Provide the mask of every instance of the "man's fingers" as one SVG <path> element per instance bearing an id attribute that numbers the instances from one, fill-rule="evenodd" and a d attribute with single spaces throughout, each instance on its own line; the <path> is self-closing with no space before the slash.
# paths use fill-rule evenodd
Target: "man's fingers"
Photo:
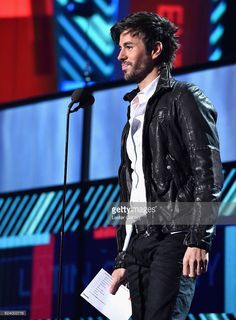
<path id="1" fill-rule="evenodd" d="M 126 269 L 122 268 L 117 268 L 119 269 L 114 270 L 112 274 L 112 282 L 110 286 L 109 291 L 111 294 L 115 294 L 117 291 L 122 282 L 126 279 L 126 273 L 127 273 Z"/>
<path id="2" fill-rule="evenodd" d="M 184 276 L 188 276 L 190 271 L 189 268 L 188 262 L 184 260 L 183 263 L 183 274 Z"/>
<path id="3" fill-rule="evenodd" d="M 197 261 L 198 260 L 193 261 L 189 260 L 190 261 L 186 261 L 183 265 L 183 275 L 190 277 L 195 277 L 200 275 L 203 273 L 207 272 L 207 269 L 208 261 L 201 261 L 203 260 Z"/>
<path id="4" fill-rule="evenodd" d="M 207 272 L 208 268 L 208 261 L 209 263 L 208 259 L 205 259 L 203 264 L 204 272 Z"/>
<path id="5" fill-rule="evenodd" d="M 109 292 L 114 295 L 117 291 L 119 287 L 119 281 L 118 283 L 117 279 L 113 279 L 112 283 L 109 289 Z"/>
<path id="6" fill-rule="evenodd" d="M 190 277 L 195 277 L 200 275 L 203 273 L 207 272 L 208 263 L 209 257 L 208 253 L 205 250 L 197 248 L 193 248 L 189 247 L 187 249 L 183 259 L 183 275 Z"/>
<path id="7" fill-rule="evenodd" d="M 201 275 L 203 273 L 207 272 L 207 267 L 208 261 L 206 260 L 201 260 L 197 262 L 197 275 Z"/>
<path id="8" fill-rule="evenodd" d="M 189 269 L 190 271 L 188 276 L 191 277 L 195 277 L 196 275 L 196 261 L 194 260 L 190 260 L 189 263 Z"/>
<path id="9" fill-rule="evenodd" d="M 200 262 L 199 260 L 198 266 L 197 275 L 202 275 L 200 274 L 205 273 L 207 272 L 207 268 L 208 262 L 207 260 L 201 260 Z"/>
<path id="10" fill-rule="evenodd" d="M 196 271 L 197 275 L 201 275 L 203 271 L 203 266 L 202 261 L 197 261 L 197 266 Z"/>

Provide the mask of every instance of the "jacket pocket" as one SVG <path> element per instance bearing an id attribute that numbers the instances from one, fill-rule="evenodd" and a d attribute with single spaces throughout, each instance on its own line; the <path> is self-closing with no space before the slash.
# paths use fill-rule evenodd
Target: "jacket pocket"
<path id="1" fill-rule="evenodd" d="M 180 169 L 178 165 L 176 160 L 175 159 L 171 154 L 167 154 L 166 158 L 167 162 L 167 168 L 170 173 L 171 173 L 173 181 L 174 181 L 176 186 L 178 189 L 181 188 L 181 187 L 183 183 L 183 179 L 181 174 Z"/>
<path id="2" fill-rule="evenodd" d="M 180 171 L 181 170 L 177 162 L 174 157 L 170 154 L 169 153 L 166 157 L 167 163 L 168 163 L 167 167 L 171 173 L 172 174 L 172 178 L 178 190 L 177 195 L 177 200 L 181 202 L 190 202 L 194 201 L 194 179 L 191 175 L 188 177 L 186 177 L 185 173 Z"/>
<path id="3" fill-rule="evenodd" d="M 177 200 L 181 202 L 193 202 L 194 200 L 194 188 L 195 190 L 194 183 L 194 178 L 191 176 L 190 176 L 186 183 L 187 184 L 184 184 L 182 188 L 181 187 L 178 193 Z"/>

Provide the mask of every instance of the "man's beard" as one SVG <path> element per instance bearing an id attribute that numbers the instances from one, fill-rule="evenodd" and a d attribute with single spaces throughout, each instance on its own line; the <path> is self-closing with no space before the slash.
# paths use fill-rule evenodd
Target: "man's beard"
<path id="1" fill-rule="evenodd" d="M 153 67 L 154 66 L 150 63 L 148 63 L 145 65 L 143 64 L 137 68 L 135 65 L 131 65 L 132 69 L 130 72 L 124 73 L 124 79 L 129 82 L 132 82 L 139 83 L 146 78 L 146 77 L 151 71 Z"/>

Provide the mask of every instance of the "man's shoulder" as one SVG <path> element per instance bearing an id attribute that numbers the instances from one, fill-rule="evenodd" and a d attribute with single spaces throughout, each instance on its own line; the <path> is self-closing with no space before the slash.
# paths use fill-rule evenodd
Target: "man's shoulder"
<path id="1" fill-rule="evenodd" d="M 199 101 L 199 100 L 206 103 L 210 105 L 212 105 L 212 103 L 209 98 L 201 88 L 197 85 L 196 84 L 184 81 L 180 81 L 175 79 L 173 79 L 172 93 L 174 98 L 177 99 L 192 100 Z"/>
<path id="2" fill-rule="evenodd" d="M 194 94 L 198 92 L 202 92 L 202 90 L 196 84 L 184 81 L 180 81 L 180 80 L 173 79 L 173 90 L 182 94 L 185 94 L 190 93 Z"/>
<path id="3" fill-rule="evenodd" d="M 189 110 L 191 110 L 191 107 L 196 107 L 196 105 L 199 109 L 203 109 L 214 110 L 215 112 L 215 108 L 212 102 L 209 98 L 199 86 L 195 84 L 188 82 L 176 80 L 174 80 L 173 92 L 173 96 L 179 100 L 181 107 L 181 109 L 184 109 L 185 107 Z"/>

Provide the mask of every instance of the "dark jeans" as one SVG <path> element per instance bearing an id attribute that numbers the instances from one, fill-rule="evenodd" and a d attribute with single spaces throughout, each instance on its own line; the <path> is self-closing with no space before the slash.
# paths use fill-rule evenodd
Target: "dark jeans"
<path id="1" fill-rule="evenodd" d="M 164 235 L 156 233 L 153 233 L 147 237 L 143 234 L 133 234 L 127 250 L 125 261 L 128 272 L 128 277 L 132 306 L 132 319 L 137 320 L 181 320 L 185 319 L 189 310 L 194 293 L 195 284 L 195 280 L 181 276 L 182 272 L 182 260 L 187 247 L 183 245 L 184 234 L 182 233 Z"/>

